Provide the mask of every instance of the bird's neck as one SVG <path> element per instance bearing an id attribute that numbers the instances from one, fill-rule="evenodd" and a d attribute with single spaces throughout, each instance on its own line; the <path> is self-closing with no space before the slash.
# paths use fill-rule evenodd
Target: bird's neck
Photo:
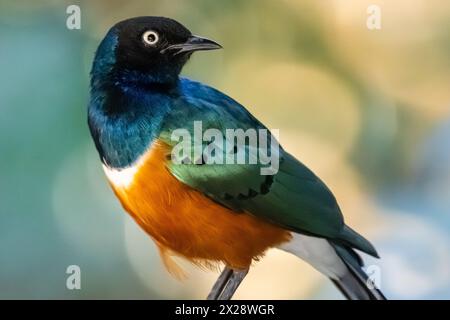
<path id="1" fill-rule="evenodd" d="M 127 92 L 131 90 L 139 91 L 144 90 L 150 94 L 153 92 L 169 94 L 178 87 L 179 82 L 179 78 L 178 74 L 167 72 L 160 72 L 146 73 L 134 70 L 126 69 L 121 69 L 111 68 L 106 74 L 101 72 L 93 73 L 91 79 L 91 87 L 93 90 L 110 91 L 120 91 Z"/>
<path id="2" fill-rule="evenodd" d="M 148 149 L 153 140 L 157 138 L 166 115 L 171 109 L 170 98 L 177 94 L 178 78 L 175 83 L 149 81 L 148 76 L 132 73 L 123 73 L 120 77 L 114 78 L 109 75 L 105 77 L 92 77 L 91 90 L 91 99 L 89 107 L 89 126 L 102 160 L 106 165 L 116 168 L 123 168 L 131 165 Z"/>

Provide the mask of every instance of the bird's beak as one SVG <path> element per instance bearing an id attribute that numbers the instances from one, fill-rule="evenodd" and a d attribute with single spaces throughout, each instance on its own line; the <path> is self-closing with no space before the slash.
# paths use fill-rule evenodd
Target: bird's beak
<path id="1" fill-rule="evenodd" d="M 177 55 L 181 53 L 185 53 L 203 50 L 213 50 L 222 48 L 222 46 L 214 41 L 202 37 L 196 36 L 190 36 L 186 42 L 178 44 L 172 45 L 162 50 L 161 53 L 165 53 L 167 51 L 173 51 L 173 55 Z"/>

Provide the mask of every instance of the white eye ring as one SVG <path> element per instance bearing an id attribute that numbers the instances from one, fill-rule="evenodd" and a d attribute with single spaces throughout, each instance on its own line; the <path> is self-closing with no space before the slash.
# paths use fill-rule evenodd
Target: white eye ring
<path id="1" fill-rule="evenodd" d="M 151 31 L 146 31 L 142 36 L 143 42 L 149 45 L 155 45 L 159 40 L 159 36 L 157 32 L 153 31 L 149 30 Z"/>

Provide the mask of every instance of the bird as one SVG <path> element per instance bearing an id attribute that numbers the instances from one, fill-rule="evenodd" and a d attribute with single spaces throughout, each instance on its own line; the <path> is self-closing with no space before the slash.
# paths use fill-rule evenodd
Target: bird
<path id="1" fill-rule="evenodd" d="M 261 174 L 262 163 L 215 163 L 189 153 L 183 161 L 174 161 L 174 151 L 178 141 L 172 135 L 181 128 L 192 134 L 194 121 L 201 122 L 203 129 L 213 129 L 223 134 L 227 130 L 267 130 L 273 145 L 278 144 L 275 136 L 242 105 L 229 96 L 210 86 L 181 76 L 181 71 L 194 52 L 221 49 L 221 45 L 212 40 L 192 34 L 185 26 L 170 17 L 142 16 L 120 21 L 110 28 L 96 50 L 90 75 L 90 96 L 88 104 L 88 126 L 108 182 L 123 208 L 154 242 L 159 250 L 163 264 L 172 274 L 180 276 L 181 270 L 172 257 L 182 257 L 198 266 L 214 269 L 225 266 L 207 298 L 213 300 L 230 300 L 252 265 L 262 258 L 268 249 L 277 248 L 299 257 L 331 280 L 347 299 L 381 300 L 386 299 L 363 270 L 363 261 L 357 250 L 378 258 L 378 253 L 369 241 L 345 224 L 342 212 L 333 194 L 321 179 L 280 145 L 278 151 L 279 167 L 271 174 Z M 255 148 L 243 147 L 244 155 L 249 156 L 255 152 Z M 224 147 L 216 152 L 228 152 Z"/>

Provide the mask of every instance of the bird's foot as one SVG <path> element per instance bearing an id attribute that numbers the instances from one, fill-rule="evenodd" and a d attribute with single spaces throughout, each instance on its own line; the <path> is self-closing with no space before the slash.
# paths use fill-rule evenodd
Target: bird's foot
<path id="1" fill-rule="evenodd" d="M 225 267 L 221 274 L 215 283 L 211 291 L 207 297 L 207 300 L 230 300 L 245 277 L 248 273 L 248 269 L 244 270 L 234 270 L 228 267 Z"/>

